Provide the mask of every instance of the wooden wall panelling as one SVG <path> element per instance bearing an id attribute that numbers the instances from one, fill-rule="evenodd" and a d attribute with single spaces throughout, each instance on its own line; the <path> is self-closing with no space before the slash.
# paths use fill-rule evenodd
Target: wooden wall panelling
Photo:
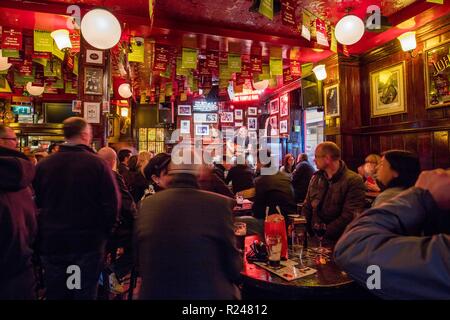
<path id="1" fill-rule="evenodd" d="M 450 168 L 450 159 L 449 136 L 449 131 L 437 131 L 433 133 L 433 150 L 434 166 L 437 168 Z"/>
<path id="2" fill-rule="evenodd" d="M 428 132 L 423 132 L 425 133 L 420 133 L 417 135 L 418 145 L 418 154 L 422 169 L 429 169 L 433 168 L 433 159 L 432 155 L 433 151 L 432 140 L 432 133 Z"/>

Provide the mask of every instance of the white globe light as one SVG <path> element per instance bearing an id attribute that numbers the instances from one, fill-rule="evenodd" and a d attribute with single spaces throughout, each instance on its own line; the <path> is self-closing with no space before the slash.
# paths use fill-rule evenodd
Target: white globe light
<path id="1" fill-rule="evenodd" d="M 105 50 L 114 47 L 119 41 L 121 37 L 121 32 L 122 32 L 120 24 L 116 17 L 108 11 L 103 9 L 93 9 L 84 16 L 81 22 L 81 32 L 84 38 L 89 44 L 98 49 Z"/>
<path id="2" fill-rule="evenodd" d="M 132 95 L 132 93 L 130 85 L 128 83 L 124 83 L 120 85 L 118 89 L 119 94 L 122 98 L 127 99 L 131 97 Z"/>
<path id="3" fill-rule="evenodd" d="M 26 86 L 27 91 L 33 96 L 39 96 L 43 94 L 44 90 L 44 86 L 42 87 L 38 86 L 34 86 L 33 87 L 32 82 L 28 82 Z"/>
<path id="4" fill-rule="evenodd" d="M 340 43 L 344 45 L 350 45 L 354 44 L 360 40 L 364 34 L 365 28 L 364 22 L 358 17 L 354 15 L 345 16 L 336 24 L 335 31 L 336 40 Z"/>
<path id="5" fill-rule="evenodd" d="M 0 71 L 4 71 L 9 69 L 10 68 L 12 64 L 10 63 L 8 63 L 8 58 L 2 56 L 2 51 L 0 48 Z"/>
<path id="6" fill-rule="evenodd" d="M 269 85 L 269 81 L 267 80 L 263 80 L 261 81 L 260 81 L 253 83 L 253 88 L 254 86 L 255 90 L 259 90 L 261 91 L 265 90 L 268 86 Z"/>

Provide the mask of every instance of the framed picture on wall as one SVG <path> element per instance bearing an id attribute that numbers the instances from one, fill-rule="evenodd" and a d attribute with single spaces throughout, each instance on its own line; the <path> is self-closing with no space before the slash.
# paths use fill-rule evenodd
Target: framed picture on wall
<path id="1" fill-rule="evenodd" d="M 405 71 L 404 62 L 382 69 L 374 71 L 370 73 L 370 89 L 371 111 L 371 117 L 377 117 L 403 113 L 407 112 L 406 107 L 405 84 Z"/>
<path id="2" fill-rule="evenodd" d="M 99 50 L 95 50 L 87 49 L 86 52 L 86 63 L 90 64 L 103 65 L 103 51 Z"/>
<path id="3" fill-rule="evenodd" d="M 281 120 L 280 123 L 280 128 L 279 126 L 280 133 L 288 133 L 288 121 L 287 119 L 285 120 Z"/>
<path id="4" fill-rule="evenodd" d="M 284 117 L 289 115 L 289 97 L 287 93 L 280 97 L 280 117 Z"/>
<path id="5" fill-rule="evenodd" d="M 258 113 L 257 107 L 249 107 L 248 110 L 248 116 L 257 116 L 257 111 Z"/>
<path id="6" fill-rule="evenodd" d="M 96 103 L 86 102 L 84 104 L 84 117 L 88 123 L 91 123 L 96 124 L 100 123 L 100 103 Z"/>
<path id="7" fill-rule="evenodd" d="M 247 120 L 247 126 L 248 130 L 257 130 L 257 118 L 255 117 L 248 117 Z"/>
<path id="8" fill-rule="evenodd" d="M 235 121 L 236 120 L 243 120 L 243 110 L 241 109 L 236 109 L 234 112 Z"/>
<path id="9" fill-rule="evenodd" d="M 190 134 L 190 129 L 191 125 L 190 124 L 190 120 L 181 120 L 180 123 L 180 133 L 183 134 Z"/>
<path id="10" fill-rule="evenodd" d="M 193 118 L 194 123 L 217 123 L 218 121 L 218 114 L 216 113 L 194 113 L 194 120 Z"/>
<path id="11" fill-rule="evenodd" d="M 450 70 L 449 63 L 450 41 L 447 41 L 427 50 L 424 52 L 425 66 L 426 97 L 426 108 L 435 108 L 450 105 Z"/>
<path id="12" fill-rule="evenodd" d="M 195 134 L 199 136 L 208 136 L 209 134 L 209 125 L 200 124 L 196 124 L 195 127 Z"/>
<path id="13" fill-rule="evenodd" d="M 273 114 L 277 114 L 279 111 L 279 99 L 277 98 L 278 99 L 271 100 L 270 103 L 269 107 L 269 111 L 271 115 Z"/>
<path id="14" fill-rule="evenodd" d="M 324 92 L 325 116 L 330 117 L 334 117 L 339 116 L 340 112 L 339 105 L 339 84 L 335 84 L 335 85 L 324 87 Z"/>
<path id="15" fill-rule="evenodd" d="M 244 126 L 243 125 L 243 122 L 235 122 L 234 126 L 239 128 L 240 127 Z"/>
<path id="16" fill-rule="evenodd" d="M 234 116 L 233 118 L 234 113 L 232 112 L 222 112 L 221 115 L 221 123 L 230 123 L 234 122 Z"/>
<path id="17" fill-rule="evenodd" d="M 191 105 L 178 105 L 178 115 L 182 115 L 185 116 L 183 115 L 190 116 L 191 114 Z"/>
<path id="18" fill-rule="evenodd" d="M 103 93 L 103 69 L 99 68 L 89 67 L 85 67 L 84 92 L 85 94 L 98 95 L 102 95 Z"/>

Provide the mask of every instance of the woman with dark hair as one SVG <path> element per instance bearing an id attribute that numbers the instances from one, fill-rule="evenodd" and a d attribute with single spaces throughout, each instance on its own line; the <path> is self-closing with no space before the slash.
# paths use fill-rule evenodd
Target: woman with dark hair
<path id="1" fill-rule="evenodd" d="M 281 172 L 285 174 L 291 178 L 292 176 L 292 174 L 295 168 L 295 159 L 293 155 L 291 154 L 286 154 L 286 155 L 283 160 L 283 165 L 280 169 L 280 173 Z"/>
<path id="2" fill-rule="evenodd" d="M 382 188 L 383 192 L 374 200 L 372 207 L 378 207 L 384 202 L 389 200 L 408 188 L 412 187 L 415 183 L 421 171 L 418 157 L 409 151 L 399 150 L 391 150 L 382 154 L 382 158 L 380 163 L 378 166 L 376 176 L 377 180 L 382 183 Z"/>
<path id="3" fill-rule="evenodd" d="M 159 153 L 151 159 L 147 165 L 144 169 L 144 174 L 146 178 L 150 183 L 153 188 L 154 192 L 158 192 L 167 188 L 170 178 L 168 174 L 168 166 L 171 161 L 171 155 L 167 153 Z"/>

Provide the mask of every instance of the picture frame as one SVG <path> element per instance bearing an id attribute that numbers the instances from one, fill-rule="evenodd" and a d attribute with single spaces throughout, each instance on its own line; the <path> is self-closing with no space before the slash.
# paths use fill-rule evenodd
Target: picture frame
<path id="1" fill-rule="evenodd" d="M 180 116 L 191 116 L 192 114 L 192 110 L 191 105 L 178 105 L 178 113 L 176 113 Z"/>
<path id="2" fill-rule="evenodd" d="M 284 117 L 289 116 L 289 97 L 288 92 L 280 97 L 280 117 Z"/>
<path id="3" fill-rule="evenodd" d="M 104 64 L 103 55 L 103 51 L 99 50 L 87 49 L 86 52 L 86 63 L 89 64 L 102 65 Z"/>
<path id="4" fill-rule="evenodd" d="M 234 114 L 234 116 L 235 120 L 243 120 L 243 110 L 241 109 L 235 109 Z"/>
<path id="5" fill-rule="evenodd" d="M 189 120 L 180 120 L 180 133 L 183 134 L 190 134 L 191 132 L 191 121 Z"/>
<path id="6" fill-rule="evenodd" d="M 194 123 L 217 123 L 218 121 L 218 114 L 216 113 L 195 113 L 193 114 L 194 118 L 194 120 L 193 118 Z"/>
<path id="7" fill-rule="evenodd" d="M 84 89 L 84 93 L 86 94 L 95 95 L 102 95 L 103 93 L 103 69 L 94 67 L 85 67 Z"/>
<path id="8" fill-rule="evenodd" d="M 258 136 L 257 131 L 249 131 L 248 134 L 249 140 L 252 141 L 257 140 Z"/>
<path id="9" fill-rule="evenodd" d="M 250 130 L 252 131 L 256 131 L 257 129 L 257 118 L 255 117 L 248 117 L 247 120 L 247 127 L 250 132 Z"/>
<path id="10" fill-rule="evenodd" d="M 243 125 L 243 122 L 235 122 L 234 126 L 239 128 L 240 127 L 244 126 Z"/>
<path id="11" fill-rule="evenodd" d="M 257 107 L 248 107 L 248 116 L 257 116 L 258 112 L 257 114 L 258 110 Z"/>
<path id="12" fill-rule="evenodd" d="M 116 135 L 115 132 L 115 117 L 113 115 L 109 115 L 111 116 L 108 116 L 107 131 L 107 136 L 108 138 L 113 137 Z"/>
<path id="13" fill-rule="evenodd" d="M 269 123 L 272 129 L 278 129 L 278 116 L 276 115 L 272 115 L 274 116 L 269 117 Z"/>
<path id="14" fill-rule="evenodd" d="M 269 106 L 269 113 L 270 115 L 279 113 L 279 99 L 277 98 L 278 99 L 271 100 Z"/>
<path id="15" fill-rule="evenodd" d="M 279 130 L 280 134 L 287 133 L 288 133 L 288 121 L 286 118 L 285 120 L 281 120 L 279 124 Z"/>
<path id="16" fill-rule="evenodd" d="M 82 101 L 80 100 L 72 100 L 72 112 L 77 113 L 81 113 L 82 111 Z"/>
<path id="17" fill-rule="evenodd" d="M 405 85 L 405 66 L 403 62 L 370 72 L 369 76 L 370 84 L 371 116 L 372 118 L 396 114 L 399 114 L 407 112 L 406 104 Z"/>
<path id="18" fill-rule="evenodd" d="M 328 117 L 336 117 L 340 115 L 339 96 L 339 84 L 335 84 L 330 86 L 324 87 L 324 96 L 325 116 Z"/>
<path id="19" fill-rule="evenodd" d="M 234 121 L 234 113 L 232 112 L 222 112 L 221 115 L 221 123 L 233 123 Z"/>
<path id="20" fill-rule="evenodd" d="M 209 136 L 209 125 L 200 124 L 196 124 L 195 127 L 195 134 L 198 136 Z"/>
<path id="21" fill-rule="evenodd" d="M 84 105 L 84 119 L 89 123 L 95 124 L 99 124 L 100 122 L 100 103 L 96 102 L 85 102 Z"/>
<path id="22" fill-rule="evenodd" d="M 425 82 L 426 106 L 427 109 L 443 107 L 450 105 L 450 84 L 448 79 L 450 79 L 450 71 L 448 55 L 450 51 L 450 40 L 438 44 L 424 51 Z"/>

